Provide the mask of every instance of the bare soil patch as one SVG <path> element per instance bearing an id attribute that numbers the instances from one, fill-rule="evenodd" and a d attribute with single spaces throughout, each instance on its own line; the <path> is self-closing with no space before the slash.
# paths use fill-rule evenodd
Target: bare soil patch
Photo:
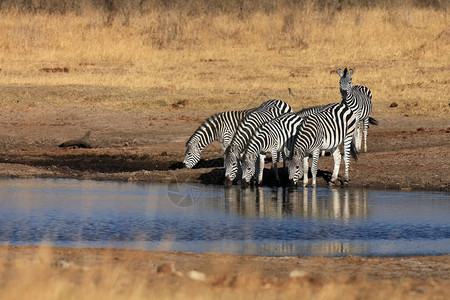
<path id="1" fill-rule="evenodd" d="M 0 177 L 43 177 L 138 181 L 147 182 L 199 182 L 209 184 L 223 184 L 223 157 L 219 145 L 215 143 L 206 148 L 202 154 L 202 161 L 192 170 L 184 168 L 182 163 L 185 149 L 185 143 L 201 122 L 215 112 L 211 111 L 195 111 L 186 107 L 163 113 L 130 111 L 118 111 L 65 105 L 53 107 L 44 107 L 40 105 L 28 105 L 24 107 L 18 104 L 19 108 L 9 107 L 10 111 L 3 109 L 0 131 Z M 450 121 L 448 117 L 435 118 L 412 116 L 375 115 L 380 125 L 369 128 L 368 153 L 361 153 L 357 162 L 352 161 L 350 173 L 352 186 L 362 186 L 374 188 L 404 189 L 449 191 L 450 179 Z M 332 167 L 332 158 L 328 156 L 319 159 L 319 186 L 326 186 Z M 67 141 L 81 139 L 90 130 L 89 143 L 94 148 L 57 147 Z M 274 184 L 269 162 L 265 170 L 265 184 L 269 185 Z M 282 179 L 287 180 L 287 170 L 281 170 Z"/>

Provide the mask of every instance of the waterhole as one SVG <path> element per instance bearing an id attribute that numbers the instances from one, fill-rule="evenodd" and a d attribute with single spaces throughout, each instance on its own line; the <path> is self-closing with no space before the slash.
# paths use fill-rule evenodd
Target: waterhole
<path id="1" fill-rule="evenodd" d="M 290 189 L 284 188 L 254 188 L 242 189 L 236 186 L 229 188 L 196 184 L 145 184 L 54 179 L 0 179 L 0 243 L 6 245 L 49 245 L 69 247 L 109 247 L 133 249 L 244 254 L 279 256 L 307 255 L 340 256 L 350 255 L 377 256 L 437 255 L 450 253 L 450 194 L 440 192 L 411 192 L 345 188 Z"/>

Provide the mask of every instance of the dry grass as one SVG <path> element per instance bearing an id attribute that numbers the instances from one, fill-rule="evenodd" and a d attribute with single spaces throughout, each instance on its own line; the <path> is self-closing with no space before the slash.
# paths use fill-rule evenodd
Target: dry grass
<path id="1" fill-rule="evenodd" d="M 0 265 L 0 299 L 187 299 L 299 299 L 354 299 L 446 299 L 449 293 L 447 276 L 443 273 L 447 266 L 438 267 L 439 275 L 423 279 L 411 278 L 371 279 L 361 274 L 349 276 L 344 268 L 361 270 L 368 267 L 361 261 L 365 261 L 374 275 L 380 272 L 379 265 L 393 265 L 395 270 L 400 265 L 406 269 L 411 268 L 422 274 L 427 267 L 417 268 L 423 264 L 437 266 L 449 262 L 447 257 L 425 258 L 398 258 L 372 259 L 352 257 L 342 259 L 328 258 L 261 258 L 248 256 L 243 258 L 224 255 L 200 255 L 181 253 L 166 253 L 102 249 L 70 249 L 46 247 L 12 247 L 2 246 L 0 250 L 2 261 Z M 181 260 L 188 260 L 191 258 L 201 264 L 200 269 L 207 268 L 204 281 L 192 280 L 186 270 L 177 270 L 185 264 Z M 281 263 L 287 270 L 284 276 L 261 275 L 262 266 L 249 267 L 258 262 L 267 268 Z M 297 278 L 289 278 L 290 270 L 298 268 L 304 269 L 304 275 Z M 324 264 L 328 268 L 341 269 L 335 274 L 327 274 L 323 268 Z M 157 272 L 157 266 L 161 266 L 165 260 L 167 268 L 162 272 Z M 179 259 L 171 268 L 167 263 L 168 259 Z M 318 271 L 323 275 L 314 275 Z"/>
<path id="2" fill-rule="evenodd" d="M 143 13 L 129 12 L 110 19 L 108 13 L 93 9 L 84 11 L 82 15 L 70 12 L 65 14 L 29 13 L 6 11 L 0 12 L 0 93 L 5 86 L 32 86 L 41 88 L 40 98 L 25 93 L 7 94 L 0 101 L 4 105 L 14 105 L 18 101 L 35 105 L 66 105 L 65 96 L 69 94 L 70 104 L 88 105 L 120 109 L 159 110 L 164 111 L 171 110 L 171 104 L 187 98 L 192 109 L 222 110 L 254 106 L 269 98 L 285 99 L 296 108 L 339 101 L 338 76 L 334 71 L 337 67 L 349 66 L 355 69 L 354 84 L 363 84 L 371 88 L 374 96 L 375 113 L 439 115 L 447 114 L 450 109 L 448 101 L 450 70 L 450 30 L 448 12 L 433 9 L 403 8 L 388 9 L 384 8 L 324 9 L 320 11 L 313 5 L 305 5 L 301 8 L 279 8 L 271 12 L 255 11 L 243 17 L 235 13 L 191 14 L 179 9 L 150 10 Z M 58 92 L 45 92 L 46 87 L 58 87 Z M 287 88 L 292 88 L 296 96 L 288 97 Z M 393 101 L 400 105 L 395 110 L 388 107 Z"/>

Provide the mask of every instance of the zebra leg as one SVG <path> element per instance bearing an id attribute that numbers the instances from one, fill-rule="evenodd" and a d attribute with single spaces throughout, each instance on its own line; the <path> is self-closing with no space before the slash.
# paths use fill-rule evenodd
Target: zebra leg
<path id="1" fill-rule="evenodd" d="M 313 152 L 313 160 L 311 168 L 312 178 L 312 187 L 316 188 L 316 183 L 317 167 L 320 154 L 320 150 L 317 150 Z"/>
<path id="2" fill-rule="evenodd" d="M 332 153 L 334 161 L 334 167 L 332 177 L 330 182 L 328 183 L 331 185 L 335 185 L 336 181 L 338 177 L 341 160 L 341 154 L 338 146 L 334 151 L 332 149 Z"/>
<path id="3" fill-rule="evenodd" d="M 346 137 L 346 138 L 344 141 L 344 160 L 345 168 L 344 181 L 344 185 L 347 185 L 349 181 L 349 172 L 350 158 L 350 154 L 353 141 L 351 135 L 350 137 Z"/>
<path id="4" fill-rule="evenodd" d="M 279 152 L 275 151 L 271 153 L 272 157 L 272 168 L 275 174 L 276 182 L 277 186 L 278 186 L 280 182 L 280 178 L 279 177 L 277 165 L 279 160 L 278 153 Z"/>
<path id="5" fill-rule="evenodd" d="M 309 166 L 308 161 L 309 158 L 308 155 L 304 157 L 303 162 L 303 187 L 306 187 L 308 183 L 308 170 Z"/>
<path id="6" fill-rule="evenodd" d="M 361 149 L 361 140 L 360 125 L 360 121 L 358 120 L 357 119 L 355 131 L 356 145 L 357 150 L 360 151 Z"/>
<path id="7" fill-rule="evenodd" d="M 364 120 L 363 130 L 364 146 L 364 152 L 367 152 L 367 138 L 369 123 L 369 118 L 368 118 Z"/>
<path id="8" fill-rule="evenodd" d="M 265 158 L 265 154 L 260 154 L 259 159 L 260 161 L 258 177 L 258 182 L 257 180 L 258 185 L 261 185 L 262 183 L 263 178 L 264 164 Z"/>

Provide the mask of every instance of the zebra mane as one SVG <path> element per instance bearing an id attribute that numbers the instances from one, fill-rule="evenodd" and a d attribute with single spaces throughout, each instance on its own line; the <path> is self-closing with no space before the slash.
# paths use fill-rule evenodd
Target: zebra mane
<path id="1" fill-rule="evenodd" d="M 347 67 L 344 69 L 343 77 L 346 77 L 347 75 L 348 70 Z"/>
<path id="2" fill-rule="evenodd" d="M 214 124 L 212 121 L 218 118 L 219 115 L 224 113 L 217 113 L 213 115 L 212 115 L 201 124 L 195 132 L 194 132 L 186 143 L 186 147 L 190 146 L 190 145 L 197 136 L 203 131 L 207 131 L 206 126 L 208 124 Z"/>
<path id="3" fill-rule="evenodd" d="M 198 128 L 192 135 L 186 143 L 186 148 L 190 145 L 197 136 L 201 135 L 201 132 L 206 132 L 209 134 L 216 134 L 218 127 L 222 122 L 224 118 L 227 118 L 226 115 L 233 115 L 233 118 L 241 118 L 246 116 L 256 109 L 254 108 L 250 108 L 252 109 L 233 111 L 227 111 L 215 114 L 211 116 L 202 123 Z M 210 131 L 213 130 L 213 132 Z"/>

